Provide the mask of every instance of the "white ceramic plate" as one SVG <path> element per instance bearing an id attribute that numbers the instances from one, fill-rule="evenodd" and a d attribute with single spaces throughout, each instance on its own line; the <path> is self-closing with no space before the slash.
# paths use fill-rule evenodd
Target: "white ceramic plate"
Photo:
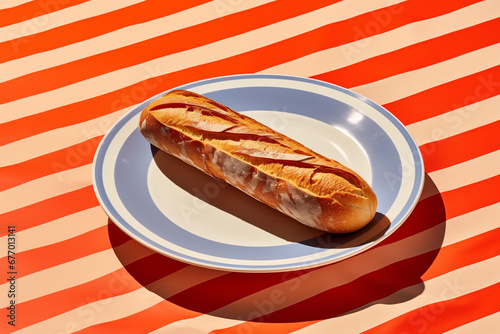
<path id="1" fill-rule="evenodd" d="M 370 183 L 378 198 L 378 210 L 374 221 L 358 232 L 345 235 L 325 234 L 304 226 L 242 193 L 238 190 L 206 175 L 150 145 L 138 131 L 138 118 L 144 107 L 164 93 L 149 99 L 120 119 L 103 138 L 95 155 L 93 173 L 94 188 L 101 205 L 112 220 L 131 237 L 158 252 L 184 262 L 217 269 L 250 272 L 265 272 L 295 270 L 332 263 L 360 253 L 380 242 L 392 233 L 404 222 L 418 201 L 423 187 L 424 171 L 420 151 L 405 127 L 388 111 L 371 101 L 351 91 L 325 82 L 304 78 L 276 75 L 238 75 L 210 79 L 185 85 L 177 88 L 197 92 L 248 115 L 302 143 L 321 154 L 328 156 L 353 169 Z"/>

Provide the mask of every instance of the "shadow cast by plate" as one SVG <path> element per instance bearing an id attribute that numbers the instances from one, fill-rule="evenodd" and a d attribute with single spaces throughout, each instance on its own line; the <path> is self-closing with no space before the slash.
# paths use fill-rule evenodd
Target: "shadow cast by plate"
<path id="1" fill-rule="evenodd" d="M 190 194 L 199 200 L 217 208 L 247 223 L 289 242 L 295 242 L 317 248 L 350 248 L 365 245 L 384 235 L 390 225 L 390 220 L 381 213 L 377 213 L 373 221 L 359 231 L 346 234 L 337 234 L 325 233 L 306 226 L 246 194 L 238 189 L 208 175 L 172 156 L 151 146 L 151 150 L 154 157 L 154 161 L 163 175 L 184 191 Z M 200 191 L 200 189 L 207 189 L 207 191 Z"/>
<path id="2" fill-rule="evenodd" d="M 420 279 L 433 262 L 442 244 L 446 221 L 443 201 L 432 180 L 426 176 L 424 192 L 432 195 L 420 201 L 412 213 L 401 227 L 378 245 L 362 253 L 339 262 L 315 268 L 285 272 L 265 273 L 243 273 L 222 271 L 190 265 L 164 256 L 149 250 L 128 236 L 109 221 L 109 237 L 118 258 L 132 277 L 153 293 L 172 303 L 193 311 L 231 319 L 246 320 L 248 325 L 260 322 L 277 323 L 311 321 L 332 318 L 359 311 L 376 304 L 394 304 L 403 303 L 420 295 L 426 285 Z"/>

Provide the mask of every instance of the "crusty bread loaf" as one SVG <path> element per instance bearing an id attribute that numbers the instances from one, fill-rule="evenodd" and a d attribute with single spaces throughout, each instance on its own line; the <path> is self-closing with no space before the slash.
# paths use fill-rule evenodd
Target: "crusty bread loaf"
<path id="1" fill-rule="evenodd" d="M 151 144 L 214 177 L 235 186 L 249 195 L 312 228 L 334 233 L 346 233 L 360 229 L 372 220 L 376 212 L 377 200 L 372 188 L 356 173 L 337 162 L 316 153 L 297 142 L 273 130 L 251 118 L 236 112 L 225 106 L 195 93 L 181 90 L 174 90 L 153 102 L 142 111 L 139 126 L 141 133 Z"/>

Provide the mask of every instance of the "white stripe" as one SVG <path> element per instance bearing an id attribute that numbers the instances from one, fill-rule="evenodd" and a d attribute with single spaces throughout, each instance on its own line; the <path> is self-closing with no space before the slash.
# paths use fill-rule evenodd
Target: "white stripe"
<path id="1" fill-rule="evenodd" d="M 355 16 L 366 11 L 373 10 L 388 2 L 384 0 L 366 2 L 362 0 L 350 0 L 337 3 L 315 11 L 232 37 L 185 51 L 173 54 L 99 76 L 69 85 L 61 88 L 0 105 L 0 122 L 5 122 L 59 107 L 114 91 L 137 83 L 154 76 L 158 76 L 234 56 L 278 42 L 333 22 Z M 16 113 L 11 112 L 16 109 Z"/>
<path id="2" fill-rule="evenodd" d="M 494 230 L 500 227 L 498 217 L 500 217 L 500 203 L 496 203 L 479 209 L 447 220 L 446 225 L 446 232 L 443 239 L 442 247 L 448 246 L 489 231 Z M 476 222 L 473 224 L 470 222 Z"/>
<path id="3" fill-rule="evenodd" d="M 82 323 L 81 328 L 85 328 L 89 326 L 104 323 L 122 318 L 144 310 L 145 309 L 153 306 L 159 302 L 167 299 L 177 293 L 201 283 L 228 274 L 228 272 L 207 269 L 189 265 L 148 285 L 145 287 L 127 294 L 123 296 L 113 297 L 97 302 L 104 306 L 108 312 L 103 312 L 90 323 Z M 62 316 L 66 319 L 80 319 L 76 315 L 81 314 L 83 309 L 88 310 L 94 309 L 96 305 L 92 303 L 83 306 L 75 310 L 71 310 Z M 137 298 L 149 300 L 149 305 L 143 305 L 143 307 L 138 309 L 134 306 L 128 306 L 134 304 Z M 159 300 L 151 297 L 151 295 L 158 296 Z M 128 305 L 126 308 L 119 304 Z M 52 324 L 53 318 L 48 321 Z M 119 306 L 119 310 L 117 310 L 117 306 Z M 61 323 L 61 319 L 57 320 Z M 60 318 L 60 316 L 55 317 Z"/>
<path id="4" fill-rule="evenodd" d="M 87 327 L 109 321 L 115 320 L 132 315 L 150 307 L 162 301 L 161 297 L 149 291 L 145 288 L 141 288 L 133 291 L 110 298 L 101 299 L 84 305 L 72 310 L 16 331 L 16 333 L 59 333 L 63 332 L 67 333 L 68 324 L 71 324 L 71 332 L 81 330 Z M 88 300 L 95 300 L 101 295 L 105 295 L 109 292 L 105 289 L 95 292 L 89 292 Z"/>
<path id="5" fill-rule="evenodd" d="M 500 174 L 498 170 L 500 168 L 496 162 L 500 153 L 500 151 L 496 151 L 489 154 L 484 155 L 453 166 L 437 170 L 426 175 L 426 182 L 434 184 L 436 185 L 432 187 L 425 187 L 420 196 L 420 201 L 444 191 L 448 191 L 482 181 Z M 491 163 L 492 163 L 497 165 L 488 165 Z"/>
<path id="6" fill-rule="evenodd" d="M 124 294 L 113 297 L 105 298 L 95 301 L 99 297 L 105 296 L 108 292 L 123 290 L 126 286 L 120 286 L 120 282 L 126 284 L 128 283 L 122 279 L 112 283 L 110 283 L 95 295 L 90 295 L 87 301 L 92 301 L 81 306 L 26 328 L 26 332 L 46 333 L 55 328 L 62 328 L 69 322 L 73 322 L 79 330 L 91 326 L 123 318 L 139 312 L 152 306 L 183 290 L 217 277 L 228 274 L 225 272 L 201 268 L 194 266 L 187 266 L 150 284 L 144 288 L 140 288 Z M 22 329 L 19 333 L 23 333 Z"/>
<path id="7" fill-rule="evenodd" d="M 155 254 L 155 252 L 134 240 L 130 240 L 118 246 L 113 248 L 116 255 L 120 260 L 120 261 L 124 267 L 132 263 L 150 255 Z"/>
<path id="8" fill-rule="evenodd" d="M 166 299 L 189 288 L 212 279 L 229 274 L 227 271 L 216 270 L 190 265 L 189 265 L 183 268 L 148 285 L 147 284 L 147 289 L 154 292 L 162 297 Z"/>
<path id="9" fill-rule="evenodd" d="M 92 164 L 88 164 L 83 166 L 52 174 L 30 181 L 18 186 L 11 188 L 0 193 L 0 203 L 2 203 L 0 210 L 1 214 L 27 206 L 50 198 L 83 188 L 91 184 L 92 176 Z"/>
<path id="10" fill-rule="evenodd" d="M 105 225 L 107 224 L 107 217 L 103 210 L 99 207 L 94 207 L 43 224 L 22 231 L 16 232 L 17 239 L 22 241 L 16 247 L 16 253 L 18 253 L 61 242 Z M 0 237 L 0 244 L 6 241 L 7 236 Z"/>
<path id="11" fill-rule="evenodd" d="M 147 22 L 125 27 L 90 39 L 51 50 L 31 55 L 0 64 L 0 82 L 9 80 L 17 77 L 48 68 L 68 63 L 94 55 L 117 49 L 179 30 L 185 28 L 216 19 L 226 14 L 242 11 L 268 3 L 275 0 L 257 0 L 259 1 L 243 2 L 239 5 L 235 6 L 228 5 L 227 10 L 222 12 L 217 9 L 216 2 L 211 2 L 187 9 L 177 13 Z"/>
<path id="12" fill-rule="evenodd" d="M 15 7 L 31 1 L 32 0 L 3 0 L 0 4 L 0 9 L 5 9 Z"/>
<path id="13" fill-rule="evenodd" d="M 498 150 L 481 156 L 456 165 L 429 173 L 429 175 L 440 192 L 449 191 L 455 189 L 477 182 L 499 175 L 500 175 L 500 150 Z"/>
<path id="14" fill-rule="evenodd" d="M 218 317 L 207 314 L 192 318 L 183 319 L 167 325 L 149 333 L 152 334 L 167 334 L 190 333 L 210 333 L 215 330 L 228 328 L 242 323 L 242 321 L 234 319 L 222 317 Z M 240 332 L 243 333 L 254 333 L 253 327 L 249 330 Z M 187 332 L 188 328 L 192 332 Z"/>
<path id="15" fill-rule="evenodd" d="M 71 287 L 91 281 L 123 267 L 122 263 L 118 260 L 112 249 L 109 249 L 96 253 L 37 272 L 17 279 L 15 284 L 19 287 L 25 287 L 23 293 L 19 293 L 16 299 L 16 303 L 20 303 L 50 294 Z M 9 302 L 7 299 L 2 299 L 1 306 L 6 307 Z M 6 287 L 6 284 L 1 285 Z"/>
<path id="16" fill-rule="evenodd" d="M 344 333 L 360 333 L 416 309 L 435 303 L 441 303 L 440 307 L 446 307 L 443 302 L 468 294 L 497 283 L 500 279 L 500 273 L 495 269 L 500 267 L 500 255 L 493 258 L 464 267 L 432 279 L 425 282 L 425 289 L 420 284 L 403 289 L 387 297 L 362 308 L 341 316 L 319 322 L 293 332 L 302 334 L 315 333 L 327 333 L 330 328 L 342 328 Z M 410 322 L 415 316 L 424 322 L 418 322 L 418 332 L 424 331 L 431 324 L 431 320 L 419 314 L 411 313 L 407 316 Z M 435 314 L 435 321 L 439 321 L 439 314 Z"/>
<path id="17" fill-rule="evenodd" d="M 25 138 L 6 145 L 0 146 L 0 155 L 2 158 L 0 161 L 0 167 L 16 164 L 39 156 L 63 149 L 105 134 L 118 119 L 135 106 L 125 109 L 87 121 L 64 127 L 59 128 Z M 88 147 L 83 147 L 78 151 L 68 151 L 65 162 L 54 162 L 52 166 L 55 172 L 62 169 L 61 164 L 69 167 L 73 167 L 79 164 L 84 157 L 94 153 L 95 149 L 89 142 Z"/>
<path id="18" fill-rule="evenodd" d="M 17 286 L 29 287 L 29 289 L 24 289 L 22 294 L 17 295 L 16 303 L 21 303 L 82 284 L 92 281 L 122 268 L 127 265 L 147 256 L 154 252 L 132 240 L 112 249 L 108 249 L 58 265 L 18 278 L 16 281 Z M 118 272 L 116 276 L 123 287 L 131 283 L 137 284 L 135 280 L 127 273 L 124 277 Z M 0 307 L 6 307 L 10 301 L 6 299 L 0 301 Z M 0 285 L 2 289 L 6 287 L 8 283 Z M 120 254 L 119 258 L 116 254 Z"/>
<path id="19" fill-rule="evenodd" d="M 314 53 L 305 56 L 261 71 L 261 73 L 267 73 L 293 75 L 308 77 L 331 71 L 377 56 L 397 50 L 415 44 L 494 19 L 498 17 L 499 1 L 483 1 L 437 17 L 408 24 L 381 34 L 359 39 L 353 42 Z M 378 16 L 374 16 L 373 20 L 360 27 L 355 27 L 358 31 L 357 36 L 362 37 L 371 31 L 381 29 L 391 21 L 397 14 L 387 10 L 381 12 Z"/>
<path id="20" fill-rule="evenodd" d="M 499 327 L 500 321 L 500 312 L 497 312 L 480 319 L 474 321 L 461 326 L 451 330 L 444 333 L 449 334 L 461 334 L 482 333 L 493 333 L 497 332 Z"/>
<path id="21" fill-rule="evenodd" d="M 456 217 L 427 230 L 393 243 L 369 250 L 357 256 L 295 278 L 285 281 L 291 273 L 283 273 L 283 282 L 243 298 L 210 313 L 196 318 L 183 320 L 182 325 L 191 328 L 201 328 L 204 324 L 215 321 L 218 326 L 210 329 L 223 328 L 235 325 L 243 321 L 229 320 L 225 322 L 218 320 L 229 317 L 244 319 L 244 314 L 263 315 L 265 310 L 276 311 L 310 298 L 327 290 L 349 283 L 360 276 L 385 267 L 393 263 L 407 259 L 462 240 L 488 231 L 497 228 L 497 221 L 495 217 L 500 213 L 500 204 L 472 212 L 460 217 Z M 175 332 L 176 326 L 181 324 L 177 323 L 160 328 L 159 333 L 166 333 Z M 471 220 L 479 222 L 476 224 L 470 224 Z M 440 236 L 444 234 L 444 238 L 440 240 Z M 324 280 L 324 276 L 330 279 Z"/>
<path id="22" fill-rule="evenodd" d="M 354 91 L 371 99 L 380 104 L 386 104 L 451 81 L 482 71 L 500 64 L 500 44 L 495 44 L 445 61 L 422 68 L 393 76 L 371 83 L 351 88 Z"/>
<path id="23" fill-rule="evenodd" d="M 0 28 L 0 42 L 3 42 L 19 38 L 27 38 L 26 42 L 22 40 L 18 42 L 23 44 L 29 41 L 32 35 L 71 23 L 110 12 L 144 1 L 145 0 L 123 0 L 118 2 L 110 1 L 97 1 L 87 1 L 80 4 L 58 10 L 59 6 L 57 1 L 45 1 L 47 8 L 41 6 L 38 15 L 28 20 Z M 47 12 L 55 9 L 57 11 Z M 13 44 L 14 52 L 15 48 Z"/>
<path id="24" fill-rule="evenodd" d="M 459 164 L 431 172 L 426 175 L 426 182 L 435 184 L 435 187 L 425 187 L 419 199 L 422 200 L 435 195 L 441 192 L 449 191 L 455 189 L 488 179 L 495 176 L 500 175 L 500 165 L 498 162 L 500 155 L 500 150 L 463 162 Z"/>
<path id="25" fill-rule="evenodd" d="M 448 138 L 473 129 L 496 122 L 500 120 L 500 95 L 499 95 L 474 103 L 466 105 L 443 114 L 414 123 L 406 126 L 409 131 L 419 146 Z M 477 100 L 494 92 L 492 87 L 486 81 L 482 82 L 478 81 L 478 89 L 463 99 L 463 105 Z"/>

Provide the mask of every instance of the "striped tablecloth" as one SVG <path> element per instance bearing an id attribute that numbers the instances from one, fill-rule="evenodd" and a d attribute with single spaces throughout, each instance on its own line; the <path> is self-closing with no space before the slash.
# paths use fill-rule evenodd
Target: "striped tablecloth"
<path id="1" fill-rule="evenodd" d="M 370 0 L 316 0 L 312 1 L 258 0 L 107 1 L 103 0 L 3 0 L 0 5 L 0 246 L 2 275 L 0 333 L 304 333 L 498 333 L 500 322 L 500 42 L 500 2 L 496 0 Z M 94 195 L 91 172 L 94 153 L 104 134 L 118 119 L 147 98 L 180 85 L 207 78 L 244 73 L 282 74 L 319 79 L 353 90 L 383 106 L 401 120 L 418 143 L 425 165 L 426 178 L 422 197 L 404 225 L 378 246 L 341 262 L 307 270 L 257 274 L 213 270 L 186 264 L 153 252 L 126 235 L 109 220 Z"/>

